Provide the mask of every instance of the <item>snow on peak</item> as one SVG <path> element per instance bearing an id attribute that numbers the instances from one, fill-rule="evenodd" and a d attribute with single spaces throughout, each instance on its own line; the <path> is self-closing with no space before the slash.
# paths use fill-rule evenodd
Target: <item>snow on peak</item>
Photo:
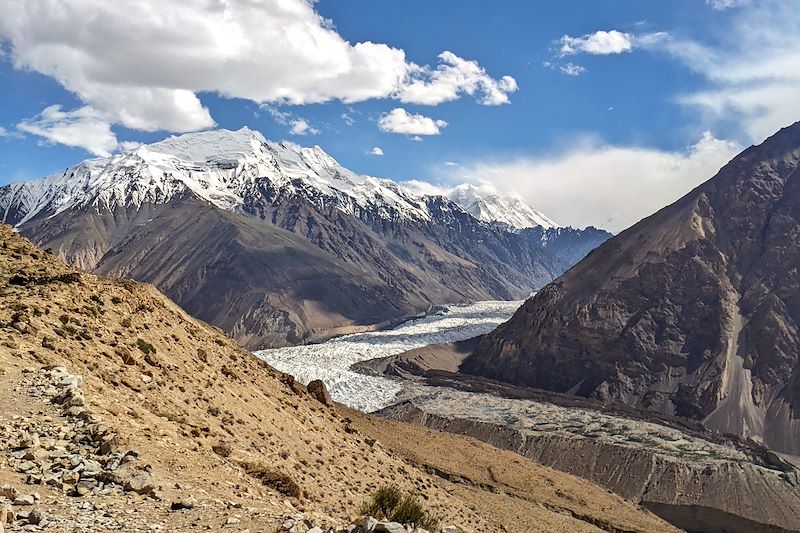
<path id="1" fill-rule="evenodd" d="M 11 211 L 16 212 L 15 221 L 18 226 L 41 213 L 52 216 L 67 209 L 92 205 L 109 209 L 121 207 L 137 209 L 145 203 L 164 203 L 187 190 L 222 209 L 235 210 L 242 206 L 248 193 L 265 183 L 291 194 L 308 194 L 321 204 L 334 205 L 347 213 L 367 209 L 384 218 L 396 217 L 423 220 L 430 220 L 424 199 L 390 181 L 356 174 L 343 167 L 319 146 L 303 147 L 287 141 L 275 142 L 266 140 L 260 133 L 245 127 L 237 131 L 215 130 L 172 136 L 156 143 L 140 145 L 106 158 L 90 159 L 61 173 L 36 180 L 0 187 L 0 214 L 5 222 Z"/>
<path id="2" fill-rule="evenodd" d="M 150 153 L 160 154 L 189 162 L 222 161 L 236 161 L 250 156 L 259 152 L 260 146 L 268 142 L 260 133 L 244 127 L 237 131 L 232 131 L 223 129 L 184 134 L 177 136 L 171 136 L 161 141 L 152 144 L 139 146 L 132 151 L 145 158 Z"/>
<path id="3" fill-rule="evenodd" d="M 541 226 L 547 229 L 560 226 L 544 214 L 525 203 L 520 197 L 508 195 L 503 197 L 492 186 L 487 184 L 476 185 L 464 183 L 450 190 L 446 195 L 474 217 L 485 222 L 498 222 L 506 224 L 514 228 L 521 229 L 530 227 Z"/>
<path id="4" fill-rule="evenodd" d="M 52 216 L 68 209 L 92 206 L 112 210 L 119 207 L 137 209 L 147 203 L 165 203 L 186 191 L 225 210 L 237 210 L 263 186 L 282 191 L 281 198 L 299 193 L 319 206 L 332 206 L 351 214 L 367 211 L 385 219 L 395 218 L 428 221 L 432 218 L 422 192 L 409 185 L 355 173 L 345 168 L 318 146 L 304 147 L 288 141 L 274 142 L 267 140 L 258 132 L 245 127 L 237 131 L 223 129 L 183 134 L 150 144 L 143 144 L 108 157 L 87 160 L 61 173 L 36 180 L 0 187 L 0 217 L 19 226 L 38 215 Z M 500 195 L 490 187 L 464 184 L 444 195 L 483 222 L 502 222 L 514 228 L 540 226 L 551 228 L 557 224 L 519 199 Z"/>

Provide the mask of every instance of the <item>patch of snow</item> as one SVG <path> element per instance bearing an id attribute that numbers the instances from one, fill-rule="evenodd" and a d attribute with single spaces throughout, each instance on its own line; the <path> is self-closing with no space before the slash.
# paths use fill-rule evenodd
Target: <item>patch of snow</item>
<path id="1" fill-rule="evenodd" d="M 365 412 L 372 412 L 392 404 L 403 388 L 403 382 L 398 379 L 365 375 L 351 371 L 349 367 L 358 362 L 394 355 L 413 349 L 429 345 L 464 340 L 490 332 L 499 324 L 508 320 L 523 301 L 485 301 L 463 306 L 447 306 L 446 312 L 410 321 L 390 330 L 349 335 L 333 339 L 325 343 L 259 351 L 254 354 L 279 370 L 291 374 L 304 385 L 317 378 L 325 382 L 333 399 L 350 407 Z"/>

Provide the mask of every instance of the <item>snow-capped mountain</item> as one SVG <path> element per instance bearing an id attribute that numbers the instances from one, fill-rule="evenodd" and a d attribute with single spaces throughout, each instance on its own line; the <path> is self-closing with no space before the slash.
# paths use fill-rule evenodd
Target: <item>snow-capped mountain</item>
<path id="1" fill-rule="evenodd" d="M 430 220 L 424 200 L 391 181 L 356 174 L 341 166 L 318 146 L 308 148 L 284 141 L 276 143 L 267 140 L 258 132 L 243 128 L 237 131 L 219 130 L 181 135 L 148 145 L 143 145 L 108 158 L 92 159 L 54 175 L 0 188 L 0 208 L 3 220 L 16 225 L 23 224 L 42 213 L 52 216 L 70 208 L 81 208 L 92 205 L 112 210 L 117 207 L 138 208 L 147 203 L 162 204 L 188 191 L 222 209 L 235 210 L 242 207 L 247 196 L 264 183 L 286 196 L 301 194 L 313 198 L 320 208 L 330 205 L 352 215 L 360 209 L 372 210 L 378 217 Z"/>
<path id="2" fill-rule="evenodd" d="M 540 226 L 546 229 L 558 227 L 560 226 L 544 214 L 525 203 L 522 199 L 515 196 L 504 196 L 500 194 L 492 187 L 488 185 L 482 185 L 462 184 L 450 190 L 447 194 L 449 198 L 458 204 L 474 217 L 482 221 L 491 223 L 495 222 L 504 224 L 516 229 L 521 229 Z"/>
<path id="3" fill-rule="evenodd" d="M 252 349 L 306 341 L 365 325 L 386 323 L 425 311 L 431 305 L 482 300 L 520 298 L 547 283 L 569 267 L 569 263 L 532 240 L 471 215 L 449 197 L 420 194 L 393 181 L 357 174 L 343 167 L 319 147 L 305 148 L 289 142 L 272 142 L 247 128 L 186 134 L 136 148 L 105 158 L 88 160 L 53 176 L 0 187 L 0 219 L 71 264 L 99 273 L 151 282 L 191 313 L 226 330 Z"/>

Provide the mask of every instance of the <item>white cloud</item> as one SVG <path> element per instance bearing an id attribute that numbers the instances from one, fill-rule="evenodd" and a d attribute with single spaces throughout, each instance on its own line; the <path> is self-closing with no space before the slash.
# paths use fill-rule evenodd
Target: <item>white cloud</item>
<path id="1" fill-rule="evenodd" d="M 16 139 L 23 138 L 23 135 L 18 132 L 10 130 L 0 126 L 0 138 L 12 139 Z"/>
<path id="2" fill-rule="evenodd" d="M 729 126 L 733 124 L 738 133 L 743 133 L 753 142 L 759 142 L 779 129 L 800 119 L 800 12 L 789 3 L 765 2 L 756 5 L 748 5 L 737 11 L 730 26 L 722 33 L 723 40 L 713 47 L 686 40 L 674 40 L 666 43 L 664 50 L 707 79 L 707 86 L 697 91 L 679 95 L 678 101 L 701 111 L 706 124 Z"/>
<path id="3" fill-rule="evenodd" d="M 301 117 L 297 117 L 290 112 L 286 111 L 282 111 L 276 107 L 268 104 L 262 104 L 258 107 L 269 114 L 277 124 L 290 126 L 289 133 L 293 135 L 315 135 L 320 133 L 320 130 L 311 126 L 307 120 Z"/>
<path id="4" fill-rule="evenodd" d="M 420 142 L 423 141 L 423 138 L 417 135 L 413 136 L 408 139 L 416 142 Z"/>
<path id="5" fill-rule="evenodd" d="M 108 156 L 117 149 L 118 143 L 109 123 L 103 119 L 100 113 L 87 106 L 69 112 L 62 111 L 60 105 L 53 105 L 44 109 L 39 115 L 21 122 L 16 126 L 19 130 L 42 137 L 51 142 L 84 149 L 98 156 Z"/>
<path id="6" fill-rule="evenodd" d="M 748 4 L 750 0 L 706 0 L 706 4 L 717 10 L 723 11 L 731 8 L 740 6 Z"/>
<path id="7" fill-rule="evenodd" d="M 615 30 L 606 31 L 602 30 L 592 33 L 577 37 L 565 35 L 560 38 L 557 44 L 560 44 L 560 53 L 562 56 L 583 53 L 595 55 L 608 55 L 629 52 L 633 49 L 633 35 Z"/>
<path id="8" fill-rule="evenodd" d="M 460 166 L 459 163 L 452 161 L 448 161 L 444 162 L 444 165 L 447 166 L 453 167 Z"/>
<path id="9" fill-rule="evenodd" d="M 515 79 L 509 76 L 504 76 L 498 80 L 492 79 L 476 61 L 465 60 L 448 51 L 439 54 L 440 65 L 434 69 L 427 67 L 420 67 L 412 70 L 409 79 L 398 91 L 397 98 L 404 103 L 434 105 L 458 99 L 462 93 L 477 97 L 479 102 L 485 105 L 499 105 L 509 103 L 508 94 L 517 91 L 518 87 Z"/>
<path id="10" fill-rule="evenodd" d="M 717 139 L 706 131 L 697 143 L 683 151 L 663 151 L 650 148 L 628 147 L 603 144 L 591 139 L 585 139 L 569 150 L 549 157 L 522 157 L 510 160 L 477 161 L 443 174 L 449 182 L 491 183 L 499 190 L 517 192 L 530 204 L 564 223 L 576 226 L 597 225 L 615 232 L 622 230 L 677 199 L 712 176 L 741 149 L 737 144 Z"/>
<path id="11" fill-rule="evenodd" d="M 368 155 L 379 156 L 383 156 L 384 154 L 383 150 L 379 147 L 375 145 L 368 153 Z"/>
<path id="12" fill-rule="evenodd" d="M 143 145 L 143 143 L 135 141 L 123 141 L 119 143 L 119 149 L 122 151 L 129 151 L 134 150 L 139 147 Z"/>
<path id="13" fill-rule="evenodd" d="M 579 76 L 587 70 L 582 66 L 571 62 L 559 67 L 561 72 L 569 76 Z"/>
<path id="14" fill-rule="evenodd" d="M 348 126 L 352 126 L 355 122 L 355 118 L 350 114 L 347 112 L 345 112 L 340 115 L 340 117 Z"/>
<path id="15" fill-rule="evenodd" d="M 283 125 L 288 125 L 292 117 L 292 114 L 288 112 L 282 111 L 275 107 L 267 104 L 263 104 L 258 107 L 267 112 L 273 119 L 277 123 Z"/>
<path id="16" fill-rule="evenodd" d="M 450 188 L 422 180 L 409 180 L 399 183 L 404 187 L 414 193 L 420 195 L 427 195 L 431 196 L 442 195 L 446 195 L 450 189 Z"/>
<path id="17" fill-rule="evenodd" d="M 0 42 L 5 42 L 15 68 L 28 69 L 54 78 L 110 123 L 140 130 L 190 131 L 212 127 L 215 121 L 196 95 L 203 91 L 265 103 L 309 104 L 337 100 L 352 102 L 383 98 L 432 103 L 445 101 L 467 94 L 486 104 L 504 103 L 517 86 L 512 77 L 491 78 L 476 62 L 463 59 L 450 52 L 442 52 L 438 67 L 420 66 L 408 61 L 403 50 L 381 43 L 347 41 L 315 11 L 313 0 L 274 0 L 266 2 L 247 0 L 207 0 L 112 2 L 105 0 L 30 0 L 0 0 Z"/>
<path id="18" fill-rule="evenodd" d="M 290 132 L 293 135 L 315 135 L 321 132 L 309 124 L 305 119 L 299 118 L 291 121 L 291 125 Z"/>
<path id="19" fill-rule="evenodd" d="M 381 116 L 378 121 L 378 126 L 381 131 L 401 134 L 412 136 L 417 136 L 413 140 L 422 140 L 418 136 L 424 136 L 439 135 L 441 129 L 448 125 L 447 121 L 433 119 L 420 114 L 410 114 L 403 108 L 396 108 L 391 111 Z"/>

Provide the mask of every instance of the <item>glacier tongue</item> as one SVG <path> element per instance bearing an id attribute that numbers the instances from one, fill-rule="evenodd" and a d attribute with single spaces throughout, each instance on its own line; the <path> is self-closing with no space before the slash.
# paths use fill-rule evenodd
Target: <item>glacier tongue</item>
<path id="1" fill-rule="evenodd" d="M 403 388 L 403 381 L 377 376 L 368 376 L 351 371 L 349 367 L 358 362 L 393 355 L 424 346 L 463 340 L 487 333 L 503 322 L 509 319 L 522 303 L 521 301 L 484 301 L 462 306 L 447 306 L 447 312 L 409 321 L 391 330 L 349 335 L 337 338 L 324 343 L 258 351 L 254 354 L 278 370 L 292 374 L 297 380 L 305 384 L 315 379 L 323 380 L 335 401 L 364 412 L 372 412 L 392 404 Z"/>

